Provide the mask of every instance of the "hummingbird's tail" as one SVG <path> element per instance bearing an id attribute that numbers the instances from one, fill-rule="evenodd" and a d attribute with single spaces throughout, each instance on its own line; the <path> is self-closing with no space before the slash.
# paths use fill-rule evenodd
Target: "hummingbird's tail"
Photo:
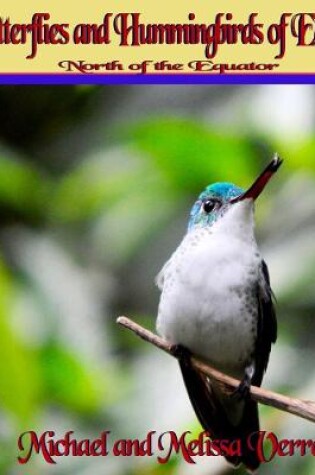
<path id="1" fill-rule="evenodd" d="M 240 401 L 242 413 L 236 425 L 232 423 L 218 395 L 218 391 L 211 387 L 211 383 L 191 366 L 189 361 L 180 359 L 179 362 L 186 388 L 192 405 L 199 420 L 205 431 L 209 433 L 210 437 L 217 440 L 229 440 L 230 444 L 235 440 L 239 440 L 241 444 L 241 455 L 224 455 L 227 461 L 236 467 L 243 463 L 248 471 L 252 473 L 259 467 L 260 461 L 255 450 L 259 427 L 258 407 L 256 402 L 252 401 Z M 249 447 L 248 440 L 249 435 L 251 438 L 251 443 Z M 231 413 L 231 406 L 228 412 Z"/>

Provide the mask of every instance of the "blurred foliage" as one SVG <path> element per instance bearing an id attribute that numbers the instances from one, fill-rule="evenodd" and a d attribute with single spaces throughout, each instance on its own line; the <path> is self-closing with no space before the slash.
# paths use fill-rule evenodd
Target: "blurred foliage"
<path id="1" fill-rule="evenodd" d="M 12 317 L 12 300 L 14 297 L 14 283 L 1 263 L 0 272 L 0 285 L 1 289 L 0 306 L 0 332 L 1 336 L 0 355 L 1 362 L 0 371 L 1 384 L 0 389 L 0 396 L 3 407 L 14 415 L 17 421 L 21 423 L 29 423 L 32 418 L 34 406 L 36 406 L 40 383 L 39 380 L 37 362 L 32 353 L 15 335 L 10 326 L 10 317 Z"/>
<path id="2" fill-rule="evenodd" d="M 13 222 L 20 219 L 26 218 L 31 223 L 35 223 L 42 218 L 42 214 L 45 210 L 45 204 L 48 200 L 50 192 L 50 184 L 48 179 L 43 177 L 42 174 L 31 165 L 23 162 L 13 157 L 8 158 L 0 157 L 0 195 L 1 205 L 0 209 L 3 219 Z"/>
<path id="3" fill-rule="evenodd" d="M 101 401 L 97 396 L 96 382 L 101 379 L 101 374 L 98 378 L 78 361 L 73 354 L 69 353 L 66 349 L 55 343 L 51 342 L 41 348 L 38 359 L 40 361 L 42 374 L 41 380 L 46 392 L 42 395 L 45 402 L 57 404 L 61 405 L 71 411 L 86 412 L 93 412 L 100 406 Z"/>
<path id="4" fill-rule="evenodd" d="M 212 130 L 188 120 L 169 119 L 149 120 L 131 129 L 130 134 L 132 142 L 136 148 L 146 153 L 151 157 L 155 167 L 161 172 L 163 180 L 176 190 L 183 194 L 192 192 L 197 193 L 205 186 L 205 179 L 210 181 L 216 176 L 222 176 L 234 159 L 238 156 L 238 166 L 231 169 L 230 178 L 231 182 L 249 181 L 256 167 L 249 159 L 254 154 L 254 148 L 249 137 L 244 137 L 235 135 L 231 136 L 221 131 Z M 216 157 L 210 161 L 210 157 Z"/>
<path id="5" fill-rule="evenodd" d="M 14 149 L 18 148 L 24 152 L 29 151 L 34 151 L 39 144 L 64 131 L 69 125 L 80 121 L 88 111 L 91 111 L 97 100 L 98 89 L 94 87 L 45 87 L 31 86 L 22 88 L 18 86 L 11 86 L 7 87 L 2 87 L 0 93 L 0 120 L 2 125 L 0 135 L 5 142 L 12 145 Z M 50 165 L 41 157 L 44 162 L 46 167 Z M 34 160 L 34 156 L 30 156 L 30 160 Z"/>
<path id="6" fill-rule="evenodd" d="M 281 243 L 284 251 L 291 235 L 277 225 L 277 219 L 294 219 L 280 195 L 289 176 L 305 171 L 314 184 L 315 160 L 315 140 L 311 137 L 288 143 L 252 130 L 246 134 L 176 116 L 150 117 L 130 123 L 121 118 L 118 124 L 104 124 L 110 131 L 110 143 L 104 142 L 100 151 L 92 147 L 80 157 L 72 156 L 63 164 L 62 150 L 69 157 L 68 133 L 79 140 L 82 126 L 94 127 L 92 111 L 102 95 L 106 106 L 114 88 L 52 87 L 21 88 L 10 87 L 0 89 L 0 116 L 2 120 L 0 164 L 0 238 L 2 258 L 0 268 L 0 400 L 3 422 L 0 432 L 0 473 L 15 473 L 16 441 L 19 434 L 28 429 L 64 431 L 75 427 L 79 434 L 88 432 L 95 438 L 104 427 L 129 437 L 140 427 L 141 409 L 150 404 L 142 390 L 142 363 L 153 354 L 151 349 L 112 323 L 116 314 L 124 309 L 147 327 L 155 325 L 149 313 L 157 309 L 143 303 L 149 287 L 148 301 L 154 301 L 153 274 L 174 249 L 168 229 L 172 229 L 176 238 L 184 233 L 189 208 L 198 193 L 211 181 L 225 180 L 246 187 L 276 149 L 285 159 L 285 166 L 262 200 L 257 212 L 264 215 L 274 233 L 262 232 L 271 253 Z M 315 301 L 307 291 L 314 284 L 314 269 L 315 255 L 304 256 L 305 264 L 297 280 L 290 284 L 290 273 L 275 266 L 274 278 L 279 280 L 280 345 L 285 355 L 273 363 L 278 372 L 276 390 L 302 392 L 306 373 L 311 388 L 315 386 L 315 374 L 307 350 L 314 351 L 314 344 L 309 337 L 315 330 L 314 313 Z M 127 468 L 117 460 L 112 473 L 125 475 L 140 474 L 144 475 L 181 474 L 183 467 L 179 457 L 175 457 L 164 467 L 150 460 L 140 466 L 131 462 Z M 313 459 L 304 457 L 285 464 L 283 473 L 315 473 Z M 62 136 L 59 158 L 52 159 L 53 154 L 49 147 Z M 289 363 L 285 351 L 290 351 L 292 368 L 299 367 L 300 374 L 295 377 L 283 362 Z M 288 419 L 278 415 L 275 429 L 283 432 Z M 28 473 L 45 473 L 46 468 L 34 461 Z M 69 466 L 53 473 L 87 473 L 75 466 L 72 472 Z M 263 417 L 271 421 L 274 410 L 262 408 Z M 149 386 L 157 384 L 154 368 L 149 373 Z M 313 229 L 315 214 L 313 201 L 308 236 Z M 296 302 L 302 290 L 307 297 L 299 307 Z M 262 474 L 275 473 L 271 465 L 262 467 Z M 158 423 L 159 417 L 150 406 L 151 421 Z M 284 264 L 292 253 L 289 247 L 282 259 Z M 140 396 L 139 415 L 132 409 Z M 279 213 L 275 218 L 272 207 L 277 200 Z M 192 419 L 191 428 L 198 434 L 199 428 Z M 98 473 L 91 462 L 89 473 Z M 231 473 L 222 462 L 222 473 Z M 186 422 L 176 430 L 187 430 Z M 106 116 L 104 105 L 99 114 Z M 294 199 L 306 199 L 300 195 Z"/>

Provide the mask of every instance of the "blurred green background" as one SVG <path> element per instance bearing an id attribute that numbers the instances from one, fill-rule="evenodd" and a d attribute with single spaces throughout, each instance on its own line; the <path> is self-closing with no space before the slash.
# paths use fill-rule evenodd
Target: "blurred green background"
<path id="1" fill-rule="evenodd" d="M 200 431 L 183 386 L 176 361 L 116 325 L 115 318 L 123 313 L 154 330 L 159 294 L 153 279 L 185 234 L 190 207 L 201 190 L 212 181 L 229 181 L 247 187 L 277 150 L 286 162 L 258 201 L 256 209 L 257 238 L 270 269 L 272 286 L 277 298 L 279 338 L 273 350 L 263 386 L 297 397 L 315 400 L 314 334 L 315 282 L 315 88 L 311 86 L 194 86 L 12 87 L 0 88 L 0 398 L 0 474 L 111 475 L 187 475 L 216 475 L 243 474 L 244 470 L 232 471 L 222 458 L 200 459 L 193 467 L 176 455 L 167 466 L 158 465 L 155 457 L 60 457 L 52 467 L 35 454 L 27 465 L 18 466 L 17 438 L 25 430 L 54 430 L 58 437 L 73 429 L 77 438 L 97 438 L 103 430 L 110 430 L 110 445 L 118 438 L 144 438 L 148 431 Z M 314 424 L 271 408 L 261 407 L 261 428 L 286 438 L 315 438 Z M 261 474 L 315 474 L 314 456 L 276 457 L 260 469 Z"/>

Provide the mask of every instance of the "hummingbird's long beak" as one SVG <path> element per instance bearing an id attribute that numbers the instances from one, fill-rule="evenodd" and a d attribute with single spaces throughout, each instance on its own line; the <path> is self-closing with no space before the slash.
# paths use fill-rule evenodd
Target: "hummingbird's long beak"
<path id="1" fill-rule="evenodd" d="M 239 196 L 230 200 L 230 203 L 235 203 L 241 201 L 245 199 L 251 199 L 255 200 L 261 193 L 270 179 L 273 175 L 279 168 L 283 161 L 276 153 L 273 159 L 264 170 L 258 177 L 248 190 Z"/>

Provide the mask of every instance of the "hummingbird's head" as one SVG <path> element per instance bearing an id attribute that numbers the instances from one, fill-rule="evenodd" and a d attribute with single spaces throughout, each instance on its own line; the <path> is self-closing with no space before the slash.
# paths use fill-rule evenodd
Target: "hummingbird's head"
<path id="1" fill-rule="evenodd" d="M 199 196 L 191 210 L 188 230 L 198 227 L 206 227 L 212 225 L 230 209 L 235 204 L 246 199 L 254 201 L 261 193 L 271 177 L 277 170 L 283 161 L 281 160 L 276 153 L 273 159 L 265 169 L 258 177 L 249 189 L 245 191 L 241 188 L 231 183 L 220 182 L 209 185 Z"/>
<path id="2" fill-rule="evenodd" d="M 244 193 L 243 189 L 231 183 L 219 182 L 210 185 L 201 193 L 191 209 L 188 229 L 190 230 L 196 227 L 203 227 L 210 226 L 222 216 L 228 210 L 231 205 L 231 200 L 240 196 Z"/>

